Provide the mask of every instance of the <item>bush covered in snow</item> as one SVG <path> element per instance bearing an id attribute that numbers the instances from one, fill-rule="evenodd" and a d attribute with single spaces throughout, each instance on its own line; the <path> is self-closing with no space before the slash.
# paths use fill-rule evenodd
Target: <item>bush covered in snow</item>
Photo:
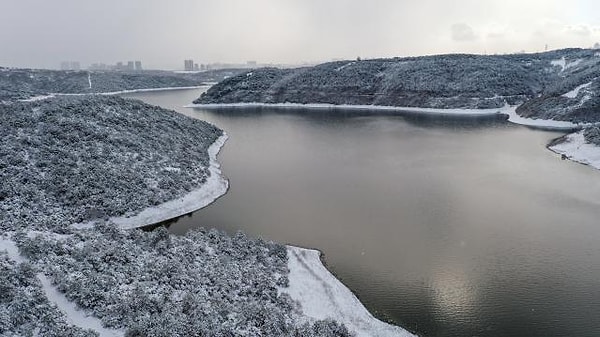
<path id="1" fill-rule="evenodd" d="M 28 228 L 65 230 L 70 224 L 109 217 L 127 215 L 181 196 L 203 184 L 207 178 L 209 160 L 207 149 L 223 132 L 210 124 L 134 100 L 128 100 L 118 97 L 84 96 L 80 97 L 63 97 L 34 102 L 19 102 L 0 105 L 0 181 L 0 229 Z"/>
<path id="2" fill-rule="evenodd" d="M 38 265 L 68 298 L 101 319 L 106 326 L 126 330 L 126 336 L 348 336 L 346 329 L 333 321 L 322 321 L 310 324 L 301 322 L 298 309 L 288 295 L 279 293 L 278 288 L 287 285 L 287 258 L 285 246 L 247 237 L 240 233 L 232 237 L 215 230 L 190 232 L 183 236 L 172 236 L 163 227 L 151 232 L 136 230 L 120 230 L 108 225 L 100 225 L 93 229 L 83 230 L 68 236 L 36 236 L 16 235 L 21 252 Z"/>
<path id="3" fill-rule="evenodd" d="M 9 259 L 5 252 L 0 251 L 0 336 L 45 336 L 60 337 L 64 336 L 83 337 L 98 336 L 95 332 L 72 326 L 66 322 L 62 313 L 52 304 L 48 300 L 45 294 L 32 266 L 27 263 L 17 263 Z"/>

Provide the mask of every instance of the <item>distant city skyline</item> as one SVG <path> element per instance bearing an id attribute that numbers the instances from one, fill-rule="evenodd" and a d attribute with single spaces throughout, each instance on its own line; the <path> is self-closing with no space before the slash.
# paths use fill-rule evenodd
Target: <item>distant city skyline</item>
<path id="1" fill-rule="evenodd" d="M 74 60 L 83 66 L 99 63 L 111 64 L 120 60 L 143 60 L 145 69 L 182 69 L 184 59 L 193 59 L 197 64 L 223 63 L 243 64 L 253 59 L 259 64 L 296 64 L 325 62 L 334 59 L 345 59 L 424 55 L 450 53 L 502 54 L 523 51 L 532 52 L 570 47 L 590 48 L 600 41 L 600 3 L 592 0 L 454 0 L 374 0 L 369 2 L 354 0 L 172 0 L 84 1 L 74 0 L 22 0 L 5 2 L 0 13 L 0 40 L 3 50 L 0 54 L 0 66 L 54 68 L 60 68 L 61 62 Z"/>

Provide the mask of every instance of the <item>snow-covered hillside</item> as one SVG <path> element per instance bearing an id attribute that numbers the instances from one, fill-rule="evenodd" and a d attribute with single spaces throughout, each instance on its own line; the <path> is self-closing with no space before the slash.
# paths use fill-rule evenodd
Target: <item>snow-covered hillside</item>
<path id="1" fill-rule="evenodd" d="M 112 71 L 62 71 L 31 69 L 22 69 L 0 68 L 0 102 L 44 96 L 55 94 L 81 94 L 117 92 L 126 90 L 192 87 L 198 86 L 205 83 L 218 81 L 240 73 L 242 69 L 229 69 L 215 70 L 191 74 L 183 74 L 165 71 L 122 72 Z"/>
<path id="2" fill-rule="evenodd" d="M 183 116 L 177 113 L 136 101 L 116 97 L 88 96 L 84 97 L 65 97 L 33 102 L 18 102 L 0 106 L 0 131 L 3 137 L 0 147 L 0 178 L 3 183 L 0 187 L 0 230 L 12 230 L 21 228 L 54 230 L 72 224 L 117 216 L 132 215 L 142 209 L 177 198 L 201 186 L 207 180 L 209 159 L 207 149 L 223 132 L 210 124 Z"/>
<path id="3" fill-rule="evenodd" d="M 352 105 L 368 105 L 450 109 L 455 108 L 481 109 L 523 104 L 516 112 L 525 117 L 554 119 L 581 122 L 600 121 L 600 114 L 595 113 L 600 103 L 600 58 L 595 50 L 575 49 L 566 49 L 536 54 L 493 55 L 443 55 L 419 57 L 331 62 L 312 67 L 291 70 L 269 69 L 254 70 L 225 80 L 214 86 L 193 103 L 199 104 L 240 103 L 292 103 L 309 104 L 318 103 Z"/>

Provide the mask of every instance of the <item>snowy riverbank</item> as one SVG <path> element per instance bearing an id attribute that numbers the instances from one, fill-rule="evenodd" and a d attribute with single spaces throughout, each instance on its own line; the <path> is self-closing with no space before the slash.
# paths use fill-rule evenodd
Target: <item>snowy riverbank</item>
<path id="1" fill-rule="evenodd" d="M 586 142 L 583 131 L 579 131 L 565 136 L 560 139 L 556 142 L 548 147 L 552 151 L 558 154 L 565 155 L 570 160 L 591 166 L 596 169 L 600 169 L 600 146 L 592 144 Z"/>
<path id="2" fill-rule="evenodd" d="M 218 154 L 228 138 L 227 134 L 223 133 L 208 149 L 208 152 L 210 160 L 208 169 L 210 174 L 205 183 L 199 188 L 179 198 L 151 207 L 145 209 L 133 216 L 129 217 L 114 217 L 109 220 L 116 224 L 121 228 L 126 229 L 141 227 L 172 219 L 203 208 L 207 206 L 226 193 L 229 186 L 228 180 L 223 177 L 220 166 L 217 160 Z M 91 227 L 93 223 L 75 224 L 74 226 L 80 228 Z"/>
<path id="3" fill-rule="evenodd" d="M 356 105 L 342 104 L 338 105 L 332 104 L 313 104 L 285 103 L 224 103 L 222 104 L 191 104 L 184 106 L 187 108 L 205 108 L 209 109 L 222 108 L 242 108 L 265 107 L 296 109 L 300 108 L 305 109 L 332 110 L 346 110 L 363 111 L 367 110 L 376 111 L 401 112 L 414 112 L 430 114 L 466 116 L 486 116 L 500 114 L 503 108 L 481 109 L 448 109 L 430 108 L 408 107 L 369 105 Z"/>
<path id="4" fill-rule="evenodd" d="M 542 119 L 536 119 L 521 117 L 516 112 L 517 106 L 512 106 L 506 105 L 501 108 L 479 109 L 451 108 L 453 109 L 433 108 L 405 107 L 370 105 L 345 105 L 323 104 L 274 103 L 228 103 L 226 104 L 192 104 L 184 106 L 187 108 L 203 108 L 207 109 L 228 108 L 247 108 L 266 107 L 296 109 L 300 108 L 305 109 L 332 110 L 376 111 L 389 112 L 412 112 L 436 115 L 472 116 L 475 117 L 480 116 L 503 115 L 508 116 L 508 121 L 517 124 L 532 127 L 555 130 L 570 130 L 584 126 L 585 124 L 562 121 Z"/>
<path id="5" fill-rule="evenodd" d="M 300 303 L 304 315 L 311 319 L 317 320 L 332 319 L 343 324 L 358 337 L 378 336 L 382 337 L 393 336 L 406 337 L 414 335 L 399 327 L 382 322 L 371 315 L 354 294 L 333 275 L 326 268 L 321 261 L 319 251 L 291 246 L 287 246 L 289 276 L 289 287 L 280 289 L 281 292 L 288 293 L 292 298 Z"/>

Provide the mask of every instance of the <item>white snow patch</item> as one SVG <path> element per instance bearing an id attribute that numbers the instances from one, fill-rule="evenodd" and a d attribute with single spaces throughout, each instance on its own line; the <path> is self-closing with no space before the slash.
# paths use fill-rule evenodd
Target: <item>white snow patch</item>
<path id="1" fill-rule="evenodd" d="M 577 59 L 573 61 L 568 63 L 567 65 L 566 63 L 565 69 L 576 67 L 578 65 L 584 60 L 582 59 Z"/>
<path id="2" fill-rule="evenodd" d="M 350 331 L 355 332 L 357 337 L 376 336 L 380 337 L 391 336 L 415 336 L 400 327 L 385 323 L 373 317 L 353 293 L 325 268 L 320 259 L 320 252 L 291 246 L 287 246 L 289 275 L 289 287 L 280 289 L 281 292 L 288 293 L 292 298 L 300 303 L 305 316 L 311 319 L 318 320 L 330 318 L 344 324 Z"/>
<path id="3" fill-rule="evenodd" d="M 88 73 L 88 77 L 89 89 L 93 89 L 92 88 L 91 74 L 89 71 Z"/>
<path id="4" fill-rule="evenodd" d="M 253 72 L 250 72 L 246 74 L 246 77 L 250 77 L 253 76 Z"/>
<path id="5" fill-rule="evenodd" d="M 566 68 L 566 61 L 565 57 L 560 58 L 562 59 L 552 60 L 550 65 L 557 66 L 561 67 L 561 71 L 564 71 Z"/>
<path id="6" fill-rule="evenodd" d="M 73 237 L 73 235 L 71 234 L 63 234 L 47 232 L 34 230 L 29 230 L 26 234 L 27 237 L 31 239 L 36 238 L 34 237 L 40 236 L 51 237 L 56 240 L 65 240 Z"/>
<path id="7" fill-rule="evenodd" d="M 339 67 L 334 70 L 336 71 L 340 71 L 347 67 L 348 67 L 356 63 L 357 62 L 352 61 L 354 62 L 350 62 Z"/>
<path id="8" fill-rule="evenodd" d="M 573 90 L 562 95 L 563 97 L 572 98 L 576 98 L 580 91 L 588 87 L 592 84 L 592 82 L 588 82 L 590 83 L 583 84 L 577 87 Z"/>
<path id="9" fill-rule="evenodd" d="M 36 96 L 26 99 L 18 100 L 21 102 L 31 102 L 40 101 L 55 97 L 57 95 L 53 94 L 48 94 L 50 95 L 40 95 Z"/>
<path id="10" fill-rule="evenodd" d="M 566 121 L 562 121 L 542 119 L 536 119 L 528 118 L 520 116 L 516 113 L 516 106 L 508 106 L 502 109 L 502 113 L 509 116 L 509 121 L 513 123 L 533 127 L 537 127 L 546 129 L 559 130 L 565 130 L 572 129 L 587 125 L 583 123 L 575 123 Z"/>
<path id="11" fill-rule="evenodd" d="M 556 153 L 565 155 L 569 159 L 580 163 L 585 164 L 597 169 L 600 169 L 600 147 L 586 142 L 584 136 L 583 131 L 579 131 L 565 136 L 565 140 L 561 143 L 549 147 L 549 149 Z"/>
<path id="12" fill-rule="evenodd" d="M 197 210 L 207 206 L 226 193 L 229 185 L 228 180 L 223 177 L 221 173 L 220 165 L 217 161 L 217 156 L 220 150 L 227 140 L 228 136 L 223 133 L 208 149 L 210 160 L 209 168 L 210 175 L 205 183 L 199 188 L 178 199 L 172 200 L 156 206 L 147 208 L 132 217 L 121 217 L 111 218 L 111 221 L 115 223 L 124 229 L 140 227 L 153 224 L 180 216 Z M 87 228 L 91 226 L 91 223 L 73 225 L 79 228 Z"/>
<path id="13" fill-rule="evenodd" d="M 84 311 L 77 308 L 76 304 L 68 300 L 65 295 L 56 289 L 48 278 L 43 273 L 38 273 L 37 276 L 41 283 L 44 291 L 49 301 L 55 304 L 65 315 L 66 321 L 70 324 L 86 329 L 91 329 L 97 332 L 102 337 L 117 337 L 124 336 L 124 331 L 120 330 L 105 328 L 100 320 L 94 316 L 88 315 Z"/>
<path id="14" fill-rule="evenodd" d="M 168 166 L 163 168 L 164 171 L 173 172 L 180 172 L 181 170 L 181 169 L 177 167 L 172 167 Z"/>
<path id="15" fill-rule="evenodd" d="M 24 257 L 20 255 L 18 248 L 12 240 L 0 236 L 0 251 L 6 251 L 8 255 L 9 258 L 14 261 L 20 263 L 28 261 L 24 258 Z"/>

